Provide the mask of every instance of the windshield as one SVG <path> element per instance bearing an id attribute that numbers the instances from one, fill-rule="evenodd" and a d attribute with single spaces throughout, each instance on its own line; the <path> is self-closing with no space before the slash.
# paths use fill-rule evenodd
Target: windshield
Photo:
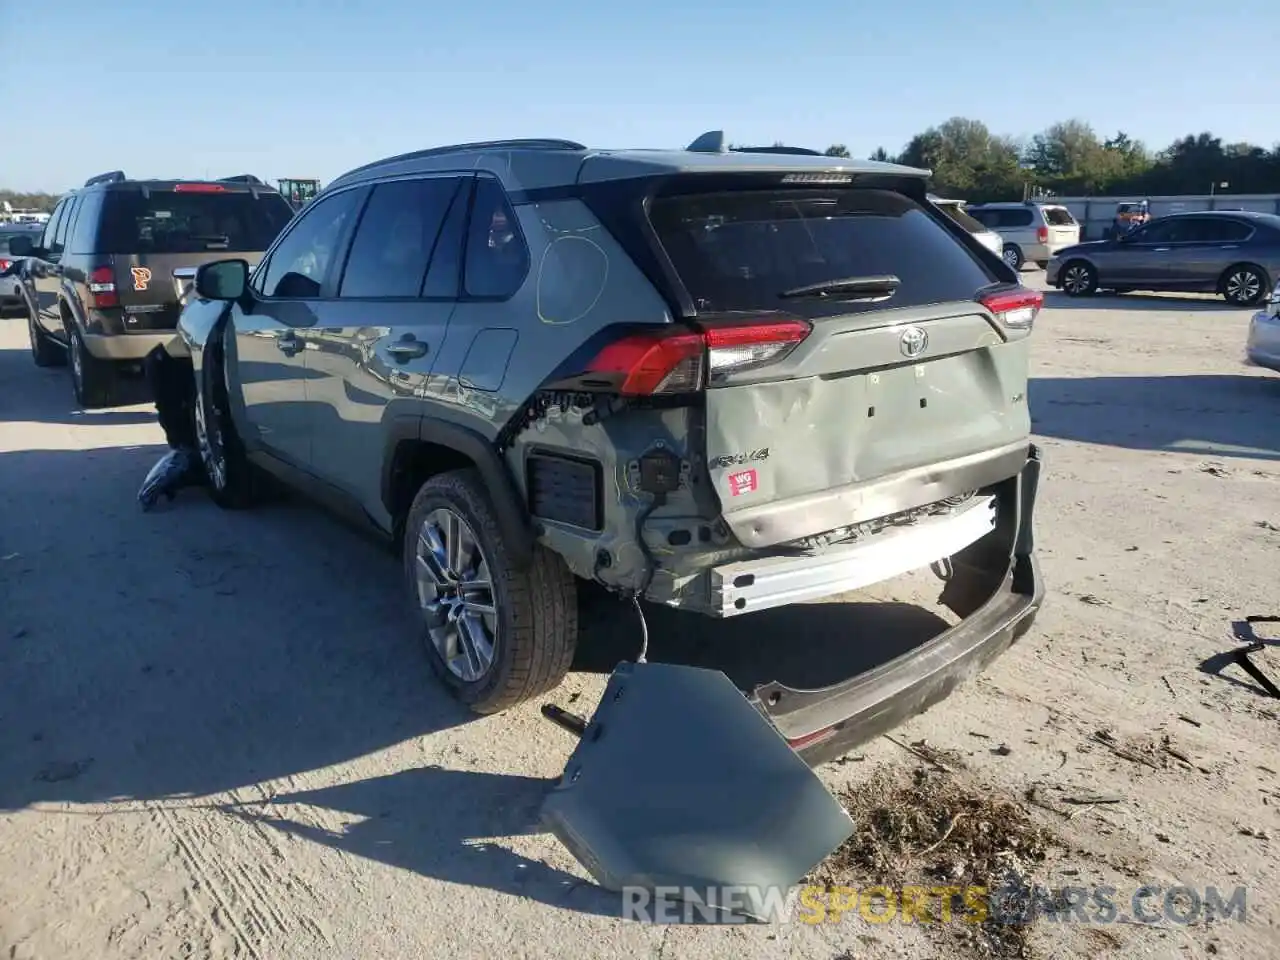
<path id="1" fill-rule="evenodd" d="M 971 233 L 986 233 L 988 228 L 982 223 L 964 211 L 958 203 L 938 203 L 939 208 L 958 224 Z"/>
<path id="2" fill-rule="evenodd" d="M 293 215 L 292 207 L 277 193 L 263 191 L 256 197 L 250 191 L 202 192 L 130 189 L 109 191 L 106 195 L 98 248 L 102 253 L 153 254 L 192 253 L 209 251 L 264 252 Z"/>
<path id="3" fill-rule="evenodd" d="M 819 316 L 968 299 L 994 279 L 971 253 L 925 210 L 905 196 L 885 190 L 848 188 L 824 191 L 806 190 L 746 191 L 660 198 L 651 205 L 652 224 L 700 312 L 785 310 Z M 878 304 L 842 299 L 800 301 L 779 296 L 787 291 L 846 278 L 884 277 L 889 274 L 900 281 L 892 297 Z"/>

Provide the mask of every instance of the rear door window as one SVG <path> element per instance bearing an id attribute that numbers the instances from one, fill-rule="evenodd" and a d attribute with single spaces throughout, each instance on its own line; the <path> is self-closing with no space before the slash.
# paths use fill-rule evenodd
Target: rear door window
<path id="1" fill-rule="evenodd" d="M 915 202 L 895 192 L 867 189 L 744 191 L 660 197 L 650 206 L 652 224 L 699 312 L 781 310 L 816 317 L 969 299 L 995 279 L 967 248 Z M 892 298 L 878 302 L 780 297 L 786 291 L 828 280 L 893 275 L 901 281 Z"/>
<path id="2" fill-rule="evenodd" d="M 375 187 L 359 222 L 341 282 L 339 296 L 345 298 L 403 298 L 418 297 L 446 215 L 462 181 L 455 176 L 382 183 Z"/>
<path id="3" fill-rule="evenodd" d="M 250 191 L 159 189 L 130 189 L 108 190 L 104 205 L 98 252 L 120 254 L 171 254 L 217 252 L 264 252 L 295 213 L 284 198 L 275 192 L 260 192 L 256 197 Z"/>
<path id="4" fill-rule="evenodd" d="M 1221 243 L 1239 242 L 1248 238 L 1252 232 L 1252 227 L 1239 221 L 1222 218 L 1203 218 L 1197 222 L 1196 239 L 1202 242 Z"/>
<path id="5" fill-rule="evenodd" d="M 1075 226 L 1076 222 L 1068 210 L 1064 208 L 1048 207 L 1043 208 L 1044 218 L 1048 225 L 1053 226 Z"/>
<path id="6" fill-rule="evenodd" d="M 464 288 L 468 297 L 497 300 L 509 298 L 519 289 L 528 271 L 529 253 L 512 208 L 500 183 L 491 177 L 483 177 L 476 181 L 464 261 Z"/>

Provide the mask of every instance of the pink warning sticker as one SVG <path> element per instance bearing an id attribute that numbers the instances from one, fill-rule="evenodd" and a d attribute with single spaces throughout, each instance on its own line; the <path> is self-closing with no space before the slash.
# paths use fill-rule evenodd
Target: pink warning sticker
<path id="1" fill-rule="evenodd" d="M 758 491 L 758 476 L 755 468 L 727 475 L 731 495 L 735 497 Z"/>

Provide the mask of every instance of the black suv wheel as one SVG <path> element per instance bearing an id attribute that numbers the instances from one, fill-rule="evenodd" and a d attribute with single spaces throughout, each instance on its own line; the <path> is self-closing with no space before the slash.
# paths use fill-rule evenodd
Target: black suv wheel
<path id="1" fill-rule="evenodd" d="M 80 332 L 73 320 L 67 319 L 68 345 L 68 356 L 76 401 L 85 409 L 109 407 L 115 403 L 117 391 L 116 369 L 112 362 L 94 357 L 88 350 Z"/>
<path id="2" fill-rule="evenodd" d="M 67 352 L 37 327 L 35 319 L 28 309 L 27 313 L 30 348 L 34 364 L 38 367 L 49 367 L 65 365 L 67 361 Z"/>
<path id="3" fill-rule="evenodd" d="M 410 509 L 405 528 L 403 560 L 408 588 L 422 625 L 425 649 L 434 672 L 458 699 L 480 714 L 496 713 L 557 687 L 570 668 L 578 636 L 576 584 L 563 559 L 539 546 L 526 570 L 515 568 L 480 475 L 473 470 L 460 470 L 437 475 L 422 485 Z"/>

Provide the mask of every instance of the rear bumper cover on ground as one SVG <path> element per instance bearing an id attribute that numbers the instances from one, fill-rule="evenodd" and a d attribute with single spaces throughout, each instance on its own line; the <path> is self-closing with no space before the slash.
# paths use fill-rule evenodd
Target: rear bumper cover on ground
<path id="1" fill-rule="evenodd" d="M 965 619 L 921 646 L 867 672 L 831 686 L 814 690 L 796 690 L 775 682 L 756 687 L 750 698 L 809 764 L 824 763 L 889 730 L 945 698 L 955 687 L 983 669 L 1030 629 L 1044 600 L 1044 588 L 1034 554 L 1033 515 L 1040 470 L 1039 450 L 1031 446 L 1022 472 L 995 487 L 999 514 L 995 530 L 953 558 L 953 574 L 942 599 Z"/>

